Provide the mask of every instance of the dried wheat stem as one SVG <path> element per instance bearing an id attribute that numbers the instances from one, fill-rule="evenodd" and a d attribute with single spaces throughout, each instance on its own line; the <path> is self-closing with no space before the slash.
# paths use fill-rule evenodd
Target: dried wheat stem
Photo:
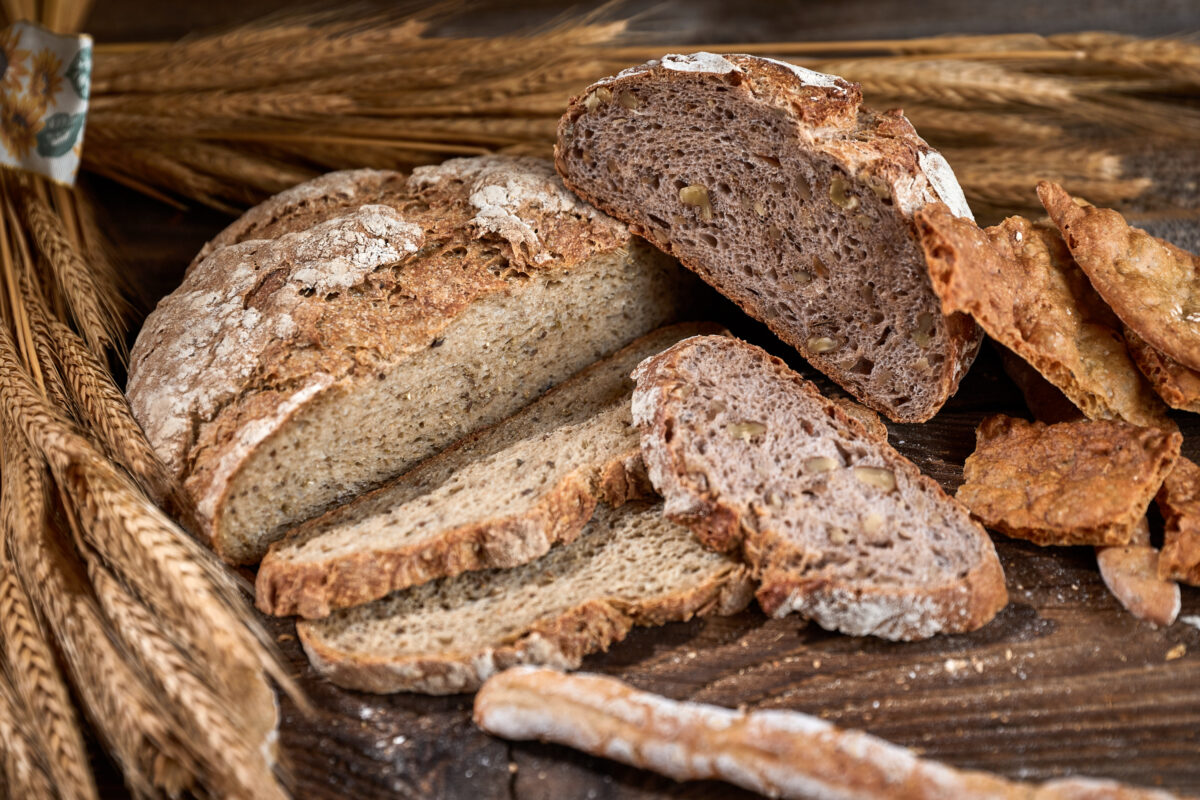
<path id="1" fill-rule="evenodd" d="M 268 709 L 272 712 L 267 719 L 246 718 L 249 709 L 228 702 L 220 693 L 215 692 L 194 674 L 192 665 L 161 632 L 155 619 L 95 557 L 88 559 L 88 573 L 102 608 L 128 650 L 141 662 L 144 671 L 160 689 L 181 733 L 198 753 L 205 769 L 204 781 L 217 796 L 285 799 L 263 751 L 275 722 L 273 700 Z"/>
<path id="2" fill-rule="evenodd" d="M 27 733 L 45 755 L 47 767 L 60 796 L 65 800 L 85 800 L 98 797 L 92 776 L 88 768 L 88 758 L 71 699 L 45 635 L 35 616 L 33 608 L 9 563 L 0 563 L 0 636 L 4 658 L 18 696 L 28 710 L 30 722 Z"/>
<path id="3" fill-rule="evenodd" d="M 26 735 L 32 724 L 6 677 L 0 672 L 0 791 L 0 796 L 33 800 L 55 800 L 56 796 L 50 780 L 40 764 L 35 747 Z"/>
<path id="4" fill-rule="evenodd" d="M 115 311 L 104 306 L 103 296 L 97 287 L 92 273 L 69 239 L 62 221 L 47 204 L 30 191 L 20 192 L 20 201 L 24 219 L 55 277 L 57 284 L 66 296 L 72 313 L 89 347 L 100 357 L 119 339 L 120 324 Z"/>

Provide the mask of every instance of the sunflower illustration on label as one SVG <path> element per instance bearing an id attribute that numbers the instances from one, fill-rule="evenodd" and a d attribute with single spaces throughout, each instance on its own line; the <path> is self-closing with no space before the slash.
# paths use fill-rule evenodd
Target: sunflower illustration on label
<path id="1" fill-rule="evenodd" d="M 0 30 L 0 164 L 42 174 L 59 183 L 72 185 L 79 166 L 88 101 L 92 63 L 92 43 L 89 35 L 67 36 L 55 34 L 35 24 L 20 22 Z"/>

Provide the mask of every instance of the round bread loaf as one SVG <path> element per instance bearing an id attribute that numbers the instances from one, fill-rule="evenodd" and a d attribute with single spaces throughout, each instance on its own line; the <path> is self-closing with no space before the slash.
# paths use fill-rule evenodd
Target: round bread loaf
<path id="1" fill-rule="evenodd" d="M 201 527 L 223 558 L 234 563 L 256 562 L 289 526 L 398 474 L 446 445 L 521 408 L 546 389 L 677 315 L 690 302 L 683 273 L 673 261 L 631 236 L 625 226 L 579 201 L 563 187 L 548 160 L 481 156 L 417 169 L 409 179 L 399 173 L 367 170 L 334 173 L 286 191 L 249 211 L 206 246 L 176 290 L 148 317 L 132 351 L 128 397 L 151 442 L 195 502 Z"/>

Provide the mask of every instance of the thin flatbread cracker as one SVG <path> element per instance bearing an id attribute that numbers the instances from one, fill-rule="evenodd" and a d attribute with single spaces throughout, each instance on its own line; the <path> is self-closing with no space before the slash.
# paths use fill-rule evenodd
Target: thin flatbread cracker
<path id="1" fill-rule="evenodd" d="M 1160 577 L 1158 573 L 1160 552 L 1151 546 L 1148 522 L 1144 516 L 1139 522 L 1128 545 L 1096 548 L 1098 566 L 1105 585 L 1126 610 L 1136 617 L 1157 626 L 1168 627 L 1174 622 L 1181 608 L 1181 594 L 1177 583 Z"/>
<path id="2" fill-rule="evenodd" d="M 1200 413 L 1200 372 L 1192 370 L 1154 348 L 1132 330 L 1126 327 L 1125 332 L 1126 343 L 1133 361 L 1147 378 L 1155 392 L 1172 408 Z"/>
<path id="3" fill-rule="evenodd" d="M 1116 211 L 1079 204 L 1059 185 L 1042 180 L 1037 186 L 1039 198 L 1061 233 L 1076 261 L 1099 293 L 1123 322 L 1159 351 L 1191 369 L 1200 370 L 1200 258 L 1132 226 Z"/>
<path id="4" fill-rule="evenodd" d="M 1005 534 L 1043 545 L 1125 545 L 1130 541 L 1151 500 L 1178 457 L 1182 438 L 1180 434 L 1116 421 L 1087 420 L 1049 425 L 1000 415 L 985 418 L 977 430 L 977 448 L 964 464 L 965 481 L 956 495 L 984 525 Z"/>
<path id="5" fill-rule="evenodd" d="M 1157 572 L 1161 578 L 1177 580 L 1200 587 L 1200 467 L 1187 458 L 1180 458 L 1165 479 L 1156 497 L 1158 506 L 1165 520 L 1164 541 Z"/>
<path id="6" fill-rule="evenodd" d="M 1165 408 L 1131 358 L 1120 330 L 1120 322 L 1091 286 L 1054 227 L 1033 223 L 1021 217 L 1010 217 L 997 226 L 981 229 L 969 220 L 955 217 L 944 204 L 934 203 L 916 212 L 915 218 L 934 289 L 941 301 L 944 313 L 963 312 L 971 315 L 987 334 L 1029 363 L 1089 418 L 1122 420 L 1144 426 L 1169 427 Z"/>

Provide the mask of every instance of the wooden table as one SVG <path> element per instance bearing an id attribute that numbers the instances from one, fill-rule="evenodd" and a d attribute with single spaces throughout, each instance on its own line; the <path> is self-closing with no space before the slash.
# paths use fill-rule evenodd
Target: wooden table
<path id="1" fill-rule="evenodd" d="M 1185 587 L 1181 622 L 1157 632 L 1124 612 L 1100 582 L 1091 548 L 1043 549 L 997 536 L 1012 602 L 995 621 L 976 633 L 904 645 L 831 634 L 794 618 L 768 621 L 757 609 L 734 616 L 637 630 L 608 653 L 586 659 L 585 669 L 613 674 L 669 696 L 735 706 L 797 709 L 873 733 L 950 763 L 1034 781 L 1064 774 L 1088 774 L 1200 793 L 1200 590 Z M 285 702 L 281 741 L 299 798 L 400 797 L 561 799 L 578 798 L 746 797 L 722 784 L 682 784 L 554 746 L 507 743 L 480 733 L 469 720 L 471 697 L 374 696 L 342 691 L 315 676 L 296 643 L 292 621 L 267 621 L 319 712 L 306 719 Z M 952 32 L 1053 31 L 1101 28 L 1148 34 L 1200 30 L 1200 5 L 1188 0 L 1104 3 L 1097 0 L 1008 0 L 997 2 L 874 3 L 863 1 L 750 6 L 708 1 L 667 5 L 655 25 L 675 24 L 698 40 L 892 37 Z M 175 287 L 190 256 L 228 220 L 205 210 L 177 213 L 108 183 L 95 182 L 110 230 L 146 304 Z M 891 443 L 950 490 L 957 486 L 977 421 L 990 412 L 1025 413 L 1024 404 L 987 348 L 957 395 L 932 422 L 920 426 L 890 425 Z M 229 24 L 286 6 L 261 0 L 212 0 L 203 4 L 164 4 L 122 0 L 99 4 L 87 29 L 101 39 L 169 39 L 197 28 Z M 473 32 L 503 29 L 521 21 L 545 19 L 556 4 L 522 1 L 515 10 L 500 3 L 472 17 Z M 1178 415 L 1189 456 L 1200 457 L 1200 417 Z M 783 354 L 769 333 L 729 312 L 738 333 Z"/>

